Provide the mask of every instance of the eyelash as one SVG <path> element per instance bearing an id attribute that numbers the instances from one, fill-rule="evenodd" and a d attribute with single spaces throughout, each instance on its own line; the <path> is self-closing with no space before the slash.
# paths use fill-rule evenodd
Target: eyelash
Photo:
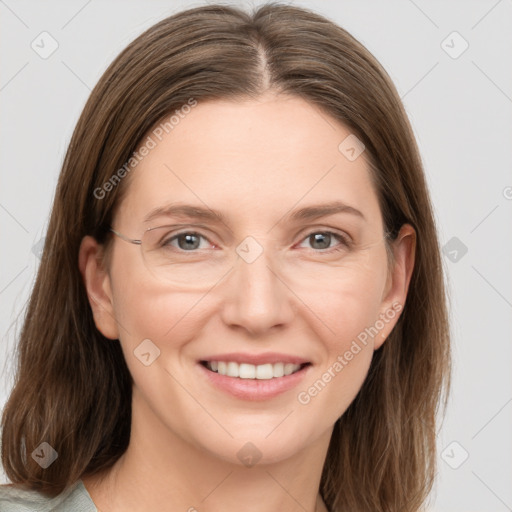
<path id="1" fill-rule="evenodd" d="M 331 253 L 349 249 L 352 245 L 350 240 L 345 236 L 333 231 L 325 230 L 316 230 L 310 232 L 301 239 L 301 243 L 310 237 L 315 234 L 330 235 L 342 243 L 330 249 L 317 250 L 311 249 L 315 252 L 321 254 L 331 254 Z M 192 231 L 184 231 L 174 235 L 166 240 L 162 241 L 162 245 L 166 245 L 183 235 L 194 235 L 203 238 L 211 243 L 208 238 L 200 233 Z M 185 251 L 171 246 L 179 252 L 188 253 L 186 252 L 192 253 L 197 252 L 197 250 L 191 251 Z"/>

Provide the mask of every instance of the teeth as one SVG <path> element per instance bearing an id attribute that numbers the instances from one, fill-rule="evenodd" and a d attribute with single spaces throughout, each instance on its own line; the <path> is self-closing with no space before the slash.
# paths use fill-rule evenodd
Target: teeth
<path id="1" fill-rule="evenodd" d="M 265 365 L 260 365 L 256 366 L 255 370 L 256 372 L 256 378 L 259 379 L 269 379 L 273 378 L 273 365 L 271 364 L 263 364 Z"/>
<path id="2" fill-rule="evenodd" d="M 239 377 L 243 379 L 252 379 L 256 378 L 256 366 L 249 364 L 245 364 L 243 363 L 239 365 L 236 363 L 230 363 L 239 366 Z"/>
<path id="3" fill-rule="evenodd" d="M 277 363 L 273 365 L 273 371 L 274 377 L 280 377 L 284 376 L 284 363 Z"/>
<path id="4" fill-rule="evenodd" d="M 284 365 L 284 375 L 288 375 L 292 374 L 295 370 L 295 367 L 298 365 L 290 364 L 289 363 Z"/>
<path id="5" fill-rule="evenodd" d="M 227 368 L 226 375 L 230 377 L 239 377 L 239 365 L 236 363 L 232 362 L 228 362 L 227 364 Z"/>
<path id="6" fill-rule="evenodd" d="M 237 377 L 243 379 L 255 379 L 266 380 L 290 375 L 301 369 L 301 364 L 282 363 L 255 365 L 244 363 L 239 364 L 235 362 L 213 361 L 208 361 L 207 366 L 210 370 L 229 377 Z"/>

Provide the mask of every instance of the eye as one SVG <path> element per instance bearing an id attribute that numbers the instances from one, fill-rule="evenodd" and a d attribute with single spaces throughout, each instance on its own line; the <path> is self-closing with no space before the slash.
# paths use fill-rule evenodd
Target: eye
<path id="1" fill-rule="evenodd" d="M 190 231 L 186 231 L 176 234 L 167 236 L 158 244 L 162 247 L 166 247 L 185 252 L 194 252 L 201 249 L 206 249 L 214 245 L 205 236 L 197 232 Z M 350 240 L 341 234 L 330 231 L 315 231 L 308 234 L 302 243 L 309 242 L 314 250 L 321 253 L 330 253 L 336 251 L 345 250 L 350 247 Z M 206 242 L 201 247 L 201 239 Z"/>
<path id="2" fill-rule="evenodd" d="M 189 252 L 200 248 L 200 241 L 201 239 L 205 240 L 209 243 L 207 239 L 202 235 L 198 233 L 194 232 L 182 232 L 171 237 L 166 240 L 161 244 L 164 246 L 170 246 Z M 177 241 L 177 247 L 172 242 Z"/>
<path id="3" fill-rule="evenodd" d="M 350 243 L 347 237 L 331 231 L 315 231 L 306 236 L 304 240 L 309 242 L 313 249 L 317 249 L 317 252 L 325 252 L 329 253 L 335 251 L 346 249 L 350 247 Z M 331 243 L 337 241 L 340 243 L 336 246 L 332 248 Z M 326 249 L 332 249 L 330 250 L 324 250 Z"/>

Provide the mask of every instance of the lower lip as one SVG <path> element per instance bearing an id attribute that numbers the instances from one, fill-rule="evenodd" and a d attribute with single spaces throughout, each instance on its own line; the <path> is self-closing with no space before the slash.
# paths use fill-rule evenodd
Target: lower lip
<path id="1" fill-rule="evenodd" d="M 256 401 L 269 399 L 287 391 L 292 389 L 300 383 L 311 368 L 311 364 L 307 365 L 291 375 L 269 379 L 243 379 L 225 376 L 209 370 L 199 362 L 198 365 L 200 370 L 207 378 L 209 382 L 219 389 L 230 394 L 239 399 Z"/>

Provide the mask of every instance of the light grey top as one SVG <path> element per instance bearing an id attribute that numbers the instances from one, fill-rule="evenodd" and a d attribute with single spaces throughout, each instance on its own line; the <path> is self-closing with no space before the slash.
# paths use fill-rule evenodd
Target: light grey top
<path id="1" fill-rule="evenodd" d="M 54 498 L 50 498 L 36 491 L 18 487 L 9 487 L 4 485 L 0 485 L 0 511 L 5 512 L 98 512 L 96 507 L 85 487 L 81 479 L 73 485 Z"/>

